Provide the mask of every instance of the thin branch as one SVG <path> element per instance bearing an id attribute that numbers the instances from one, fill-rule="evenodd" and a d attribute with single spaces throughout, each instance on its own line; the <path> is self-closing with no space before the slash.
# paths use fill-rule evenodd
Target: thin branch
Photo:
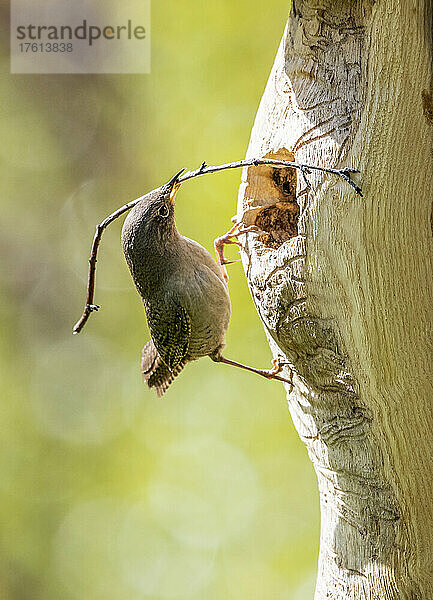
<path id="1" fill-rule="evenodd" d="M 86 302 L 84 308 L 83 313 L 79 320 L 73 327 L 73 334 L 77 334 L 81 331 L 88 319 L 91 313 L 99 310 L 100 306 L 93 303 L 94 296 L 95 278 L 98 248 L 99 246 L 103 231 L 116 219 L 136 205 L 144 196 L 143 196 L 126 204 L 111 214 L 99 224 L 97 225 L 91 248 L 91 251 L 89 259 L 89 267 Z"/>
<path id="2" fill-rule="evenodd" d="M 195 170 L 187 172 L 178 178 L 178 183 L 182 183 L 188 180 L 201 175 L 215 173 L 220 171 L 248 166 L 271 165 L 278 167 L 289 167 L 299 169 L 303 176 L 313 170 L 336 175 L 340 177 L 350 185 L 358 195 L 362 196 L 361 188 L 351 179 L 350 174 L 360 172 L 355 169 L 347 167 L 340 169 L 328 168 L 274 159 L 259 158 L 255 159 L 248 159 L 215 166 L 207 166 L 204 161 L 199 168 Z M 143 199 L 145 194 L 118 209 L 97 225 L 91 248 L 89 260 L 89 266 L 87 290 L 87 295 L 83 313 L 73 328 L 73 334 L 78 334 L 84 326 L 92 312 L 99 310 L 100 306 L 93 303 L 94 299 L 95 278 L 97 258 L 97 254 L 103 232 L 111 223 L 123 214 L 131 209 Z"/>
<path id="3" fill-rule="evenodd" d="M 362 196 L 362 189 L 351 179 L 350 174 L 360 172 L 356 169 L 347 167 L 340 169 L 329 168 L 298 163 L 290 161 L 279 160 L 275 159 L 260 158 L 258 159 L 247 159 L 216 166 L 207 166 L 205 162 L 196 170 L 190 171 L 179 177 L 178 182 L 180 183 L 200 175 L 218 172 L 220 171 L 248 166 L 271 165 L 279 167 L 289 167 L 298 169 L 304 174 L 314 170 L 339 176 L 344 180 L 355 190 L 358 195 Z"/>

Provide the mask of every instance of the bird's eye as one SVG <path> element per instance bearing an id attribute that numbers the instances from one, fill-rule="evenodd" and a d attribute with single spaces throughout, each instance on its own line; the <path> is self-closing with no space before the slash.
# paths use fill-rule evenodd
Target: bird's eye
<path id="1" fill-rule="evenodd" d="M 165 204 L 161 206 L 158 212 L 159 216 L 166 218 L 169 216 L 170 211 L 168 207 Z"/>

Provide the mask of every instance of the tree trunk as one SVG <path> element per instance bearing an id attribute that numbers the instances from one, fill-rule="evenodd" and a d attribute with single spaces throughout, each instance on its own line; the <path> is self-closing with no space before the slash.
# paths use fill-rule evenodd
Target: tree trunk
<path id="1" fill-rule="evenodd" d="M 247 156 L 294 157 L 299 162 L 331 167 L 354 166 L 362 172 L 357 178 L 365 195 L 362 199 L 343 181 L 328 175 L 308 174 L 268 167 L 244 168 L 238 207 L 238 219 L 247 225 L 256 224 L 262 231 L 241 237 L 245 245 L 243 260 L 251 292 L 275 355 L 285 356 L 292 366 L 294 386 L 287 391 L 291 415 L 317 472 L 321 503 L 322 522 L 316 599 L 433 599 L 433 453 L 432 384 L 433 246 L 431 220 L 433 189 L 432 139 L 433 112 L 432 89 L 431 0 L 384 0 L 368 1 L 292 0 L 290 17 L 253 128 Z"/>

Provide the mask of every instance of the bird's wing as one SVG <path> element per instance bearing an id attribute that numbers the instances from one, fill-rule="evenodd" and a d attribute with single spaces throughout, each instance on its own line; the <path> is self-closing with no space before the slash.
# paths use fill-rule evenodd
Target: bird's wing
<path id="1" fill-rule="evenodd" d="M 168 307 L 164 306 L 163 310 L 153 307 L 146 311 L 148 324 L 153 341 L 158 352 L 162 360 L 170 369 L 174 369 L 185 357 L 187 353 L 190 339 L 191 329 L 191 322 L 187 312 L 182 306 L 172 304 Z"/>

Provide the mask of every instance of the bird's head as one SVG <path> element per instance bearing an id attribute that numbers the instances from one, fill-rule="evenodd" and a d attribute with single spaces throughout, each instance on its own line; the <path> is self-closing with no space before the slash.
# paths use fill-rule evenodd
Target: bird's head
<path id="1" fill-rule="evenodd" d="M 122 239 L 129 243 L 133 242 L 141 246 L 149 244 L 167 243 L 176 231 L 174 216 L 174 202 L 176 194 L 180 186 L 179 178 L 185 169 L 182 169 L 171 178 L 167 183 L 143 196 L 142 198 L 130 212 L 125 221 L 122 234 Z"/>
<path id="2" fill-rule="evenodd" d="M 158 228 L 167 226 L 174 218 L 174 202 L 176 194 L 180 186 L 179 179 L 184 170 L 183 168 L 171 178 L 168 182 L 144 196 L 137 206 L 144 215 L 147 222 Z"/>

